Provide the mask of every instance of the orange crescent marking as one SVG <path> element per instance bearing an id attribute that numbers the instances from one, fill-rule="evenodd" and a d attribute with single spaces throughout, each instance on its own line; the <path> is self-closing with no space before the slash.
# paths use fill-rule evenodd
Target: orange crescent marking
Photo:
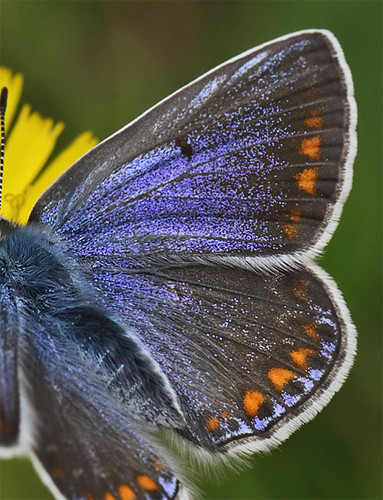
<path id="1" fill-rule="evenodd" d="M 214 431 L 219 428 L 220 424 L 219 419 L 213 416 L 212 416 L 206 420 L 205 425 L 206 429 L 209 431 Z"/>
<path id="2" fill-rule="evenodd" d="M 269 370 L 268 375 L 269 378 L 277 391 L 281 391 L 286 384 L 287 384 L 294 378 L 295 374 L 293 371 L 286 369 L 274 367 Z"/>
<path id="3" fill-rule="evenodd" d="M 156 484 L 146 475 L 141 475 L 137 477 L 137 481 L 140 487 L 149 491 L 159 490 Z"/>
<path id="4" fill-rule="evenodd" d="M 322 140 L 320 134 L 312 137 L 303 139 L 301 143 L 298 148 L 299 153 L 310 158 L 314 160 L 321 160 L 321 148 Z"/>
<path id="5" fill-rule="evenodd" d="M 306 117 L 304 121 L 306 127 L 309 128 L 319 129 L 323 128 L 324 120 L 322 116 L 320 116 L 321 114 L 321 110 L 319 109 L 313 109 L 308 112 Z"/>
<path id="6" fill-rule="evenodd" d="M 243 407 L 246 413 L 252 418 L 254 418 L 258 412 L 259 408 L 261 407 L 265 400 L 265 396 L 260 392 L 253 390 L 248 389 L 245 393 L 243 404 Z"/>
<path id="7" fill-rule="evenodd" d="M 307 336 L 313 340 L 316 341 L 318 340 L 317 327 L 314 323 L 315 322 L 310 322 L 310 323 L 302 325 L 302 327 L 304 330 Z"/>
<path id="8" fill-rule="evenodd" d="M 300 211 L 296 209 L 294 209 L 284 216 L 292 223 L 283 225 L 282 227 L 285 232 L 290 239 L 295 239 L 298 235 L 299 230 L 298 227 L 298 222 L 301 220 Z"/>
<path id="9" fill-rule="evenodd" d="M 122 500 L 134 500 L 136 499 L 136 495 L 132 489 L 128 486 L 124 484 L 121 484 L 118 489 L 119 495 L 121 499 Z"/>
<path id="10" fill-rule="evenodd" d="M 313 349 L 307 348 L 300 348 L 298 349 L 289 353 L 292 360 L 294 364 L 303 370 L 307 370 L 308 368 L 308 358 L 314 355 L 317 352 Z"/>
<path id="11" fill-rule="evenodd" d="M 104 496 L 104 500 L 116 500 L 114 496 L 109 492 L 107 491 Z"/>
<path id="12" fill-rule="evenodd" d="M 297 180 L 299 190 L 303 191 L 314 196 L 316 195 L 316 187 L 318 180 L 318 173 L 319 169 L 317 167 L 313 168 L 307 168 L 302 172 L 295 175 L 295 179 Z"/>

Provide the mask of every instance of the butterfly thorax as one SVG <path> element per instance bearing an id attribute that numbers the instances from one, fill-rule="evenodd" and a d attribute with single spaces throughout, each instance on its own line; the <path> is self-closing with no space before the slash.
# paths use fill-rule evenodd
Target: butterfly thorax
<path id="1" fill-rule="evenodd" d="M 67 258 L 58 244 L 50 241 L 44 233 L 36 228 L 20 227 L 2 218 L 1 222 L 0 259 L 0 274 L 1 284 L 7 285 L 12 288 L 20 301 L 27 305 L 28 309 L 40 313 L 44 311 L 63 309 L 81 300 L 81 281 L 73 277 L 70 272 Z"/>
<path id="2" fill-rule="evenodd" d="M 0 217 L 0 242 L 4 239 L 6 238 L 20 226 L 16 223 L 5 218 Z"/>

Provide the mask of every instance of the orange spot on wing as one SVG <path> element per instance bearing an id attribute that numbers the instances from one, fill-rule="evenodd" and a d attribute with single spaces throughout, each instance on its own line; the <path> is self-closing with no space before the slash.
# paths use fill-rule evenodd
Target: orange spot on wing
<path id="1" fill-rule="evenodd" d="M 161 473 L 165 470 L 166 467 L 164 463 L 161 459 L 158 459 L 154 462 L 153 466 L 156 471 L 156 472 Z"/>
<path id="2" fill-rule="evenodd" d="M 321 93 L 319 91 L 316 87 L 312 87 L 302 92 L 303 96 L 305 97 L 307 101 L 312 101 L 317 100 L 321 97 Z"/>
<path id="3" fill-rule="evenodd" d="M 136 499 L 136 495 L 132 489 L 128 486 L 124 484 L 121 484 L 118 489 L 119 497 L 120 495 L 121 500 L 132 500 Z"/>
<path id="4" fill-rule="evenodd" d="M 287 369 L 279 368 L 274 367 L 269 370 L 268 375 L 269 378 L 277 391 L 281 391 L 286 384 L 287 384 L 294 378 L 295 374 L 293 371 Z"/>
<path id="5" fill-rule="evenodd" d="M 93 495 L 89 492 L 85 492 L 84 495 L 87 500 L 94 500 L 94 499 Z"/>
<path id="6" fill-rule="evenodd" d="M 299 190 L 303 191 L 314 196 L 316 195 L 316 187 L 318 179 L 318 168 L 307 168 L 302 172 L 295 175 L 295 179 L 297 180 Z"/>
<path id="7" fill-rule="evenodd" d="M 54 475 L 64 478 L 66 475 L 65 471 L 60 467 L 56 466 L 58 467 L 54 467 L 53 471 L 52 471 Z"/>
<path id="8" fill-rule="evenodd" d="M 287 224 L 283 226 L 283 229 L 289 238 L 290 239 L 295 239 L 298 235 L 298 229 L 297 225 L 291 224 Z"/>
<path id="9" fill-rule="evenodd" d="M 299 279 L 294 281 L 294 286 L 293 290 L 294 294 L 298 299 L 306 301 L 307 299 L 307 295 L 306 297 L 308 286 L 308 285 L 303 279 Z"/>
<path id="10" fill-rule="evenodd" d="M 104 500 L 116 500 L 116 498 L 111 493 L 107 491 L 104 496 Z"/>
<path id="11" fill-rule="evenodd" d="M 205 426 L 208 431 L 215 431 L 220 425 L 219 419 L 213 416 L 212 416 L 208 418 L 205 423 Z"/>
<path id="12" fill-rule="evenodd" d="M 307 336 L 313 340 L 316 341 L 318 340 L 317 327 L 314 323 L 315 322 L 310 322 L 310 323 L 302 325 L 302 327 L 304 330 Z"/>
<path id="13" fill-rule="evenodd" d="M 259 408 L 261 407 L 265 400 L 264 395 L 260 392 L 253 390 L 248 389 L 245 393 L 243 404 L 243 407 L 246 413 L 252 418 L 254 418 L 258 412 Z"/>
<path id="14" fill-rule="evenodd" d="M 290 356 L 294 364 L 303 370 L 307 370 L 308 366 L 308 359 L 316 353 L 317 352 L 313 349 L 307 348 L 300 348 L 298 349 L 290 352 Z"/>
<path id="15" fill-rule="evenodd" d="M 284 216 L 291 222 L 282 226 L 282 227 L 284 231 L 290 239 L 295 239 L 298 235 L 299 230 L 298 227 L 298 222 L 299 222 L 301 218 L 299 210 L 295 209 L 294 209 Z"/>
<path id="16" fill-rule="evenodd" d="M 224 410 L 220 413 L 220 416 L 219 414 L 220 419 L 225 420 L 227 420 L 229 417 L 229 413 Z"/>
<path id="17" fill-rule="evenodd" d="M 158 488 L 156 484 L 146 475 L 141 475 L 137 477 L 137 481 L 140 487 L 147 490 L 151 491 L 158 490 Z"/>
<path id="18" fill-rule="evenodd" d="M 321 115 L 321 110 L 319 109 L 313 109 L 308 112 L 304 122 L 306 127 L 309 128 L 320 129 L 323 127 L 324 121 L 323 117 Z"/>
<path id="19" fill-rule="evenodd" d="M 314 160 L 321 160 L 321 148 L 322 140 L 320 134 L 315 136 L 303 139 L 301 143 L 298 148 L 299 153 L 310 158 Z"/>

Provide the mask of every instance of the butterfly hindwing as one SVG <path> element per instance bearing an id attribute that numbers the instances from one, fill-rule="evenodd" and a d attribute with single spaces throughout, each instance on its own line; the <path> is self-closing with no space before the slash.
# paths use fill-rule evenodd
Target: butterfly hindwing
<path id="1" fill-rule="evenodd" d="M 340 47 L 328 32 L 302 32 L 258 48 L 222 65 L 169 97 L 130 125 L 102 143 L 81 159 L 45 193 L 33 210 L 30 220 L 48 224 L 72 242 L 75 253 L 101 262 L 111 261 L 125 267 L 148 267 L 157 263 L 193 260 L 197 256 L 232 259 L 255 256 L 258 267 L 292 262 L 308 251 L 313 255 L 324 245 L 335 226 L 339 210 L 350 184 L 350 164 L 355 148 L 352 85 Z"/>
<path id="2" fill-rule="evenodd" d="M 138 334 L 167 375 L 178 395 L 189 427 L 178 431 L 181 435 L 210 451 L 224 450 L 247 441 L 254 441 L 251 449 L 263 449 L 283 440 L 303 422 L 312 418 L 340 386 L 349 369 L 354 350 L 354 333 L 343 302 L 334 284 L 322 271 L 302 270 L 280 275 L 267 277 L 245 270 L 211 266 L 188 266 L 151 274 L 131 274 L 105 270 L 95 272 L 96 284 L 101 287 L 108 307 L 114 308 Z"/>

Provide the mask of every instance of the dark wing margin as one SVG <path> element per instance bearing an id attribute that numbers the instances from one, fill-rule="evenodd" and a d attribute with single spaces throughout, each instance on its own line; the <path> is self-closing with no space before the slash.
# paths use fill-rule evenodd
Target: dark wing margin
<path id="1" fill-rule="evenodd" d="M 306 257 L 316 256 L 332 236 L 351 185 L 352 165 L 356 150 L 356 112 L 351 75 L 338 42 L 331 33 L 324 31 L 303 31 L 271 42 L 228 61 L 172 95 L 96 147 L 77 162 L 45 192 L 33 209 L 30 220 L 52 226 L 72 243 L 76 253 L 99 261 L 101 266 L 111 262 L 129 268 L 149 268 L 158 265 L 213 259 L 259 268 L 292 265 Z"/>

